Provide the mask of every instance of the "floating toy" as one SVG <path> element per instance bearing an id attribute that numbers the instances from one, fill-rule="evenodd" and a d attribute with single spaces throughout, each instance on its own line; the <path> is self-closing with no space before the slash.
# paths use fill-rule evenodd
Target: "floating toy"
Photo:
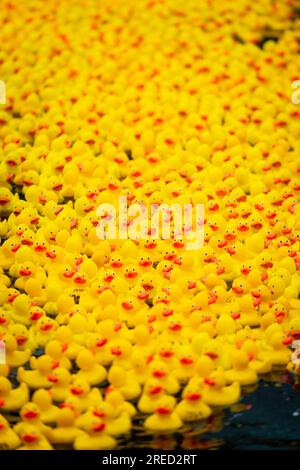
<path id="1" fill-rule="evenodd" d="M 9 424 L 7 420 L 1 415 L 0 416 L 0 445 L 2 450 L 13 450 L 17 448 L 20 444 L 21 442 L 16 433 L 11 429 Z"/>

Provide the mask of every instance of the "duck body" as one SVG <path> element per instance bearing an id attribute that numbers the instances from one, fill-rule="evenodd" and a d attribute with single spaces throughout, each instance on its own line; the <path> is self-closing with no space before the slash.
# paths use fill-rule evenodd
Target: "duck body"
<path id="1" fill-rule="evenodd" d="M 237 402 L 240 398 L 241 391 L 239 382 L 235 382 L 230 385 L 226 385 L 226 379 L 224 371 L 218 369 L 211 373 L 209 377 L 204 378 L 203 383 L 203 389 L 202 394 L 204 402 L 208 405 L 213 406 L 229 406 Z"/>
<path id="2" fill-rule="evenodd" d="M 211 415 L 212 411 L 210 407 L 202 400 L 202 396 L 200 392 L 196 389 L 192 387 L 187 386 L 183 394 L 183 399 L 176 407 L 176 411 L 180 418 L 184 421 L 191 422 L 200 420 L 205 419 Z"/>
<path id="3" fill-rule="evenodd" d="M 9 424 L 7 420 L 1 415 L 0 416 L 0 446 L 1 450 L 13 450 L 17 448 L 21 443 L 20 439 L 19 438 L 15 432 L 11 429 Z"/>
<path id="4" fill-rule="evenodd" d="M 244 386 L 253 384 L 257 382 L 258 378 L 257 374 L 254 368 L 250 367 L 248 357 L 246 352 L 242 350 L 234 350 L 231 355 L 232 368 L 226 371 L 225 372 L 225 376 L 228 382 L 237 382 L 241 385 Z"/>
<path id="5" fill-rule="evenodd" d="M 7 378 L 1 377 L 0 380 L 0 409 L 4 411 L 14 411 L 20 409 L 29 399 L 29 394 L 28 387 L 25 383 L 21 383 L 20 386 L 13 390 L 10 383 Z"/>
<path id="6" fill-rule="evenodd" d="M 178 414 L 169 407 L 162 405 L 155 408 L 155 413 L 151 415 L 145 420 L 144 424 L 145 428 L 151 431 L 158 432 L 165 432 L 174 431 L 178 429 L 182 426 L 182 421 Z"/>
<path id="7" fill-rule="evenodd" d="M 110 450 L 116 447 L 117 443 L 115 439 L 106 432 L 106 426 L 104 422 L 95 418 L 93 421 L 86 426 L 81 434 L 77 436 L 74 442 L 74 450 Z"/>

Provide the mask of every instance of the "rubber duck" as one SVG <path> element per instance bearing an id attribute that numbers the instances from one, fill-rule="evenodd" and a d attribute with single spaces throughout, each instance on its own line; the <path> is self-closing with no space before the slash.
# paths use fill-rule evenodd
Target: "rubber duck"
<path id="1" fill-rule="evenodd" d="M 51 393 L 47 390 L 41 388 L 37 390 L 33 393 L 32 400 L 33 403 L 38 406 L 40 413 L 40 418 L 43 424 L 55 423 L 56 419 L 59 408 L 52 404 L 52 400 Z"/>
<path id="2" fill-rule="evenodd" d="M 131 378 L 129 373 L 125 370 L 118 366 L 112 365 L 108 373 L 107 379 L 111 385 L 111 389 L 119 391 L 123 395 L 126 400 L 132 400 L 136 398 L 140 395 L 141 391 L 140 385 Z"/>
<path id="3" fill-rule="evenodd" d="M 54 333 L 53 338 L 58 340 L 61 346 L 62 351 L 65 357 L 72 360 L 76 359 L 76 358 L 78 354 L 83 348 L 84 347 L 79 344 L 75 342 L 74 336 L 69 326 L 61 326 L 56 329 Z"/>
<path id="4" fill-rule="evenodd" d="M 234 335 L 238 327 L 236 322 L 233 317 L 227 314 L 224 314 L 219 317 L 216 322 L 216 331 L 217 335 L 223 336 L 227 336 L 228 334 L 228 338 L 232 338 Z"/>
<path id="5" fill-rule="evenodd" d="M 68 394 L 68 388 L 71 381 L 71 375 L 69 371 L 63 367 L 59 366 L 59 367 L 54 368 L 52 372 L 48 376 L 48 380 L 51 385 L 50 392 L 52 397 L 54 401 L 64 401 Z"/>
<path id="6" fill-rule="evenodd" d="M 222 367 L 226 370 L 230 365 L 230 361 L 229 354 L 224 348 L 220 348 L 220 343 L 217 338 L 206 342 L 203 347 L 202 352 L 202 353 L 213 361 L 215 365 L 215 367 Z"/>
<path id="7" fill-rule="evenodd" d="M 239 318 L 241 325 L 246 326 L 256 326 L 260 324 L 260 317 L 258 309 L 260 304 L 260 297 L 253 298 L 252 294 L 247 294 L 242 296 L 237 299 L 236 304 L 235 312 Z"/>
<path id="8" fill-rule="evenodd" d="M 19 434 L 24 425 L 31 424 L 38 428 L 46 437 L 49 430 L 49 427 L 43 424 L 40 417 L 40 411 L 38 407 L 35 403 L 29 401 L 21 408 L 20 413 L 21 420 L 14 426 L 14 430 Z"/>
<path id="9" fill-rule="evenodd" d="M 206 418 L 211 415 L 212 411 L 210 407 L 202 401 L 201 387 L 192 384 L 188 384 L 185 388 L 182 395 L 182 399 L 176 407 L 175 410 L 176 412 L 183 421 L 197 421 Z"/>
<path id="10" fill-rule="evenodd" d="M 113 357 L 112 364 L 123 368 L 127 370 L 130 364 L 132 353 L 133 348 L 131 342 L 128 340 L 120 338 L 121 339 L 115 340 L 111 340 L 111 344 L 110 351 Z"/>
<path id="11" fill-rule="evenodd" d="M 28 318 L 28 312 L 30 309 L 31 305 L 31 301 L 29 297 L 25 294 L 20 294 L 13 300 L 12 304 L 11 319 L 16 323 L 20 323 L 26 325 L 24 326 L 28 326 L 30 325 L 30 321 Z"/>
<path id="12" fill-rule="evenodd" d="M 159 402 L 162 397 L 166 395 L 166 391 L 165 391 L 164 387 L 159 380 L 154 378 L 149 378 L 144 385 L 143 391 L 137 405 L 138 409 L 143 413 L 153 413 Z M 176 401 L 174 397 L 169 396 L 173 405 L 175 405 Z"/>
<path id="13" fill-rule="evenodd" d="M 158 379 L 163 386 L 165 390 L 169 394 L 173 395 L 179 392 L 180 387 L 179 382 L 177 378 L 175 373 L 170 372 L 167 368 L 166 364 L 162 361 L 158 359 L 154 359 L 150 364 L 150 373 L 151 377 Z"/>
<path id="14" fill-rule="evenodd" d="M 154 349 L 154 344 L 153 346 L 151 334 L 149 334 L 149 328 L 145 325 L 139 325 L 134 328 L 134 329 L 132 333 L 132 340 L 134 343 L 134 351 L 138 353 L 150 354 L 152 353 Z"/>
<path id="15" fill-rule="evenodd" d="M 80 411 L 86 411 L 90 407 L 99 405 L 102 401 L 102 397 L 101 392 L 99 388 L 91 388 L 88 382 L 75 376 L 73 381 L 69 388 L 68 393 L 80 399 Z"/>
<path id="16" fill-rule="evenodd" d="M 91 315 L 85 315 L 86 312 L 78 311 L 80 309 L 76 309 L 69 317 L 68 326 L 74 340 L 75 344 L 80 345 L 84 345 L 86 341 L 86 333 L 90 332 L 95 330 L 96 326 L 96 322 Z"/>
<path id="17" fill-rule="evenodd" d="M 13 264 L 15 260 L 15 254 L 20 248 L 20 243 L 17 237 L 13 238 L 12 237 L 7 240 L 4 241 L 0 251 L 0 259 L 1 267 L 6 270 L 10 269 Z"/>
<path id="18" fill-rule="evenodd" d="M 241 349 L 247 353 L 249 361 L 249 367 L 254 370 L 258 374 L 263 374 L 267 373 L 271 371 L 272 365 L 270 361 L 262 358 L 259 346 L 255 340 L 248 338 L 242 343 Z"/>
<path id="19" fill-rule="evenodd" d="M 177 354 L 178 364 L 174 372 L 176 377 L 180 383 L 187 383 L 189 379 L 195 375 L 196 371 L 197 356 L 192 350 L 191 346 L 182 346 L 179 350 Z"/>
<path id="20" fill-rule="evenodd" d="M 125 411 L 124 411 L 119 414 L 120 415 L 115 415 L 115 417 L 111 422 L 107 423 L 107 431 L 109 435 L 117 437 L 118 436 L 126 434 L 130 432 L 132 424 L 131 423 L 131 417 L 129 413 Z"/>
<path id="21" fill-rule="evenodd" d="M 27 385 L 25 383 L 21 383 L 20 386 L 14 389 L 13 390 L 12 385 L 8 378 L 1 376 L 0 379 L 0 406 L 1 410 L 8 411 L 13 411 L 17 410 L 23 406 L 29 399 L 29 393 Z"/>
<path id="22" fill-rule="evenodd" d="M 134 417 L 137 413 L 137 411 L 134 405 L 127 401 L 126 401 L 121 392 L 120 392 L 116 390 L 107 390 L 106 396 L 105 398 L 106 402 L 112 405 L 114 409 L 116 417 L 117 416 L 118 416 L 124 412 L 126 412 L 130 417 Z"/>
<path id="23" fill-rule="evenodd" d="M 56 427 L 49 430 L 48 434 L 48 438 L 51 444 L 62 444 L 66 445 L 68 444 L 72 444 L 75 440 L 82 432 L 75 424 L 76 417 L 73 412 L 70 408 L 63 408 L 59 410 L 55 421 L 56 423 Z"/>
<path id="24" fill-rule="evenodd" d="M 20 383 L 24 382 L 26 384 L 32 389 L 45 388 L 50 388 L 51 384 L 48 380 L 48 375 L 52 372 L 53 362 L 51 358 L 47 356 L 41 356 L 37 358 L 31 357 L 30 363 L 31 367 L 36 370 L 26 370 L 22 367 L 18 367 L 17 377 Z"/>
<path id="25" fill-rule="evenodd" d="M 12 335 L 7 333 L 1 338 L 5 346 L 6 354 L 6 361 L 9 367 L 18 367 L 24 365 L 29 359 L 31 355 L 31 350 L 32 349 L 28 348 L 23 351 L 18 350 L 18 346 L 16 338 Z"/>
<path id="26" fill-rule="evenodd" d="M 243 350 L 233 350 L 230 356 L 232 368 L 226 371 L 225 370 L 225 375 L 226 379 L 230 382 L 237 382 L 241 385 L 250 385 L 257 382 L 258 378 L 256 372 L 250 367 L 249 360 L 247 353 Z"/>
<path id="27" fill-rule="evenodd" d="M 117 415 L 112 405 L 105 401 L 99 405 L 90 409 L 86 416 L 83 416 L 77 420 L 77 425 L 82 426 L 82 421 L 84 421 L 87 415 L 87 418 L 90 412 L 92 415 L 96 416 L 102 420 L 106 427 L 106 432 L 110 435 L 115 437 L 129 432 L 131 428 L 131 420 L 130 416 L 126 411 L 122 411 L 119 415 Z"/>
<path id="28" fill-rule="evenodd" d="M 30 330 L 29 337 L 31 342 L 37 347 L 44 347 L 51 341 L 54 336 L 54 330 L 58 327 L 58 323 L 53 319 L 46 316 L 42 316 L 37 322 Z"/>
<path id="29" fill-rule="evenodd" d="M 91 352 L 86 349 L 84 349 L 78 353 L 76 360 L 76 364 L 79 369 L 77 373 L 77 378 L 86 380 L 90 385 L 95 385 L 99 384 L 105 380 L 106 376 L 106 369 L 101 365 L 97 363 L 95 358 Z"/>
<path id="30" fill-rule="evenodd" d="M 111 352 L 111 347 L 110 342 L 108 338 L 96 333 L 91 333 L 87 335 L 86 344 L 87 349 L 92 352 L 96 359 L 97 363 L 101 364 L 101 365 L 105 366 L 109 365 L 112 361 L 114 356 Z"/>
<path id="31" fill-rule="evenodd" d="M 157 348 L 156 353 L 161 361 L 164 362 L 168 369 L 169 370 L 174 370 L 175 366 L 177 365 L 177 361 L 175 355 L 175 347 L 174 343 L 166 341 L 162 341 L 164 342 L 159 342 L 159 344 L 157 344 Z"/>
<path id="32" fill-rule="evenodd" d="M 15 432 L 11 429 L 9 424 L 7 420 L 1 415 L 0 416 L 0 445 L 2 450 L 13 450 L 20 446 L 21 442 L 19 438 Z"/>
<path id="33" fill-rule="evenodd" d="M 287 331 L 288 336 L 292 337 L 293 341 L 295 340 L 295 341 L 299 340 L 300 336 L 300 323 L 299 318 L 292 318 L 289 322 L 286 329 Z"/>
<path id="34" fill-rule="evenodd" d="M 263 350 L 261 353 L 262 358 L 271 362 L 273 366 L 280 366 L 284 365 L 285 366 L 289 363 L 290 359 L 290 351 L 287 347 L 291 342 L 290 336 L 286 336 L 279 330 L 269 334 L 266 331 L 266 336 L 267 344 L 272 348 L 269 350 Z"/>
<path id="35" fill-rule="evenodd" d="M 53 361 L 54 367 L 62 367 L 69 370 L 71 369 L 71 363 L 69 359 L 65 356 L 64 351 L 65 353 L 64 348 L 58 340 L 53 339 L 46 344 L 45 351 L 45 355 L 47 355 L 51 357 Z"/>
<path id="36" fill-rule="evenodd" d="M 9 216 L 12 211 L 15 200 L 15 197 L 8 188 L 2 187 L 0 193 L 0 213 L 2 217 L 7 216 Z"/>
<path id="37" fill-rule="evenodd" d="M 141 385 L 145 382 L 146 378 L 145 377 L 145 370 L 151 360 L 152 360 L 153 356 L 137 350 L 133 349 L 133 352 L 131 356 L 131 367 L 129 370 L 129 374 L 131 378 L 131 379 L 135 381 Z"/>
<path id="38" fill-rule="evenodd" d="M 19 432 L 19 436 L 23 444 L 17 450 L 53 450 L 53 448 L 46 438 L 42 433 L 37 427 L 30 424 L 24 424 Z"/>
<path id="39" fill-rule="evenodd" d="M 81 427 L 84 431 L 76 437 L 74 444 L 74 450 L 110 450 L 116 447 L 117 443 L 115 439 L 106 433 L 106 426 L 104 422 L 100 419 L 94 416 L 89 416 L 85 421 Z"/>
<path id="40" fill-rule="evenodd" d="M 226 385 L 226 381 L 225 374 L 223 370 L 219 368 L 211 373 L 208 377 L 204 378 L 203 382 L 204 384 L 202 395 L 204 401 L 207 405 L 214 406 L 229 406 L 235 403 L 239 400 L 241 392 L 239 383 L 235 382 L 230 385 Z"/>
<path id="41" fill-rule="evenodd" d="M 164 396 L 158 401 L 157 405 L 153 414 L 146 418 L 144 423 L 144 427 L 149 430 L 157 432 L 167 432 L 176 430 L 180 428 L 183 424 L 181 419 L 175 409 L 172 399 L 172 397 Z"/>

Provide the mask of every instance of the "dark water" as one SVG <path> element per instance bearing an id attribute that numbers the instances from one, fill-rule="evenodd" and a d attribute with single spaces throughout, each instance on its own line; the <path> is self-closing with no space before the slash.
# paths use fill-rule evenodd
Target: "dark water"
<path id="1" fill-rule="evenodd" d="M 256 385 L 244 391 L 244 396 L 240 402 L 228 409 L 218 410 L 207 420 L 197 425 L 182 430 L 182 432 L 170 435 L 147 435 L 139 422 L 135 423 L 132 434 L 120 442 L 120 448 L 138 447 L 143 448 L 163 449 L 167 450 L 182 449 L 190 450 L 198 449 L 273 450 L 300 450 L 300 379 L 294 379 L 291 375 L 284 372 L 276 372 L 267 376 Z"/>

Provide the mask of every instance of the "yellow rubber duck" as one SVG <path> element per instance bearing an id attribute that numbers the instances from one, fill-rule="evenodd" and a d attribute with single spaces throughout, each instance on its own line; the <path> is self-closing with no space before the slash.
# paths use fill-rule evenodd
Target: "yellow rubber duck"
<path id="1" fill-rule="evenodd" d="M 158 379 L 164 388 L 167 393 L 173 395 L 177 393 L 180 389 L 179 381 L 176 376 L 175 372 L 170 372 L 167 368 L 166 364 L 162 361 L 158 359 L 154 359 L 150 364 L 150 368 L 149 372 L 151 377 Z"/>
<path id="2" fill-rule="evenodd" d="M 177 361 L 175 355 L 175 346 L 172 342 L 164 341 L 156 345 L 157 348 L 156 353 L 161 361 L 165 363 L 168 369 L 169 370 L 173 370 L 177 364 Z"/>
<path id="3" fill-rule="evenodd" d="M 20 446 L 21 442 L 19 438 L 15 432 L 11 429 L 9 424 L 7 420 L 1 415 L 0 416 L 0 446 L 2 450 L 13 450 Z"/>
<path id="4" fill-rule="evenodd" d="M 8 411 L 12 411 L 17 410 L 23 406 L 27 402 L 29 398 L 29 393 L 27 385 L 25 383 L 21 383 L 17 388 L 13 389 L 11 383 L 8 378 L 4 377 L 0 377 L 0 406 L 1 410 Z"/>
<path id="5" fill-rule="evenodd" d="M 16 340 L 17 344 L 19 350 L 24 351 L 28 348 L 32 348 L 34 346 L 30 343 L 29 339 L 28 330 L 23 324 L 10 324 L 8 328 L 9 333 L 13 335 Z"/>
<path id="6" fill-rule="evenodd" d="M 64 348 L 58 340 L 53 339 L 46 344 L 45 351 L 45 355 L 46 355 L 50 356 L 53 361 L 53 366 L 56 367 L 62 367 L 69 370 L 71 369 L 71 364 L 70 360 L 66 357 L 64 353 L 65 353 Z"/>
<path id="7" fill-rule="evenodd" d="M 90 416 L 88 420 L 87 418 L 82 426 L 83 432 L 76 437 L 74 444 L 74 450 L 110 450 L 116 447 L 117 443 L 115 439 L 109 435 L 106 431 L 106 426 L 104 422 L 100 419 L 94 416 Z"/>
<path id="8" fill-rule="evenodd" d="M 131 403 L 127 401 L 126 401 L 121 392 L 120 392 L 116 390 L 108 390 L 105 398 L 106 402 L 112 405 L 114 409 L 116 417 L 117 415 L 118 417 L 121 413 L 126 412 L 130 417 L 134 417 L 137 413 L 135 406 Z"/>
<path id="9" fill-rule="evenodd" d="M 284 366 L 288 364 L 290 360 L 290 351 L 287 346 L 291 343 L 289 336 L 285 336 L 281 331 L 275 331 L 267 337 L 267 343 L 270 349 L 262 351 L 262 357 L 267 360 L 271 362 L 273 366 Z"/>
<path id="10" fill-rule="evenodd" d="M 161 398 L 165 396 L 166 394 L 164 387 L 158 379 L 151 378 L 146 381 L 144 385 L 143 391 L 141 395 L 137 406 L 139 410 L 143 413 L 153 413 L 159 402 Z M 169 397 L 174 399 L 169 401 L 173 402 L 172 403 L 174 406 L 176 403 L 176 399 L 173 397 Z"/>
<path id="11" fill-rule="evenodd" d="M 237 382 L 235 382 L 230 385 L 226 385 L 226 381 L 225 374 L 223 370 L 219 368 L 213 372 L 207 377 L 203 381 L 204 385 L 202 395 L 203 399 L 205 403 L 211 406 L 229 406 L 235 403 L 239 400 L 241 391 L 240 390 L 240 384 Z"/>
<path id="12" fill-rule="evenodd" d="M 53 338 L 58 340 L 61 346 L 62 351 L 65 357 L 66 357 L 71 360 L 71 359 L 75 360 L 78 354 L 83 348 L 80 344 L 76 343 L 72 331 L 69 326 L 61 326 L 57 328 L 57 329 L 54 333 Z"/>
<path id="13" fill-rule="evenodd" d="M 53 448 L 46 438 L 39 429 L 32 425 L 28 424 L 24 424 L 24 425 L 19 433 L 19 436 L 22 442 L 22 446 L 17 449 L 20 450 L 53 450 Z"/>
<path id="14" fill-rule="evenodd" d="M 64 401 L 68 394 L 68 390 L 71 379 L 71 375 L 68 369 L 64 368 L 60 366 L 61 367 L 54 368 L 52 372 L 47 377 L 49 382 L 51 386 L 50 391 L 53 400 L 59 402 Z"/>
<path id="15" fill-rule="evenodd" d="M 37 322 L 30 330 L 29 336 L 32 343 L 38 347 L 44 347 L 51 341 L 54 336 L 54 330 L 58 327 L 58 323 L 54 320 L 46 316 L 44 316 L 37 321 Z"/>
<path id="16" fill-rule="evenodd" d="M 69 408 L 61 408 L 58 412 L 55 422 L 57 427 L 49 429 L 48 436 L 49 442 L 52 444 L 62 444 L 66 445 L 68 444 L 72 444 L 75 440 L 82 432 L 75 424 L 76 418 L 73 411 Z"/>
<path id="17" fill-rule="evenodd" d="M 255 340 L 248 338 L 242 343 L 241 349 L 247 353 L 249 361 L 249 367 L 254 370 L 258 374 L 264 374 L 270 372 L 272 368 L 272 364 L 271 361 L 262 358 L 260 349 L 258 344 Z"/>
<path id="18" fill-rule="evenodd" d="M 76 359 L 76 364 L 79 369 L 77 373 L 77 378 L 86 380 L 90 385 L 95 385 L 99 384 L 105 380 L 106 376 L 106 370 L 104 367 L 97 363 L 95 358 L 91 352 L 86 349 L 82 349 L 84 350 L 80 351 Z"/>
<path id="19" fill-rule="evenodd" d="M 29 326 L 30 325 L 30 321 L 28 318 L 28 311 L 30 310 L 31 304 L 30 298 L 26 295 L 24 294 L 20 294 L 13 300 L 12 305 L 11 317 L 14 322 L 24 324 L 25 326 Z"/>
<path id="20" fill-rule="evenodd" d="M 190 346 L 181 346 L 180 349 L 178 347 L 177 359 L 178 357 L 178 364 L 174 372 L 176 377 L 180 383 L 187 383 L 189 379 L 193 377 L 196 372 L 197 356 L 192 350 Z"/>
<path id="21" fill-rule="evenodd" d="M 250 367 L 248 355 L 247 355 L 246 351 L 234 349 L 231 353 L 230 356 L 232 368 L 226 371 L 225 370 L 225 375 L 226 379 L 230 382 L 237 382 L 241 385 L 250 385 L 257 382 L 258 378 L 257 374 L 254 369 Z"/>
<path id="22" fill-rule="evenodd" d="M 54 423 L 56 419 L 59 409 L 57 406 L 53 405 L 52 400 L 51 393 L 47 390 L 40 388 L 34 392 L 32 398 L 32 402 L 38 406 L 40 413 L 40 417 L 41 421 L 45 424 Z"/>
<path id="23" fill-rule="evenodd" d="M 260 297 L 254 298 L 251 294 L 247 294 L 238 298 L 236 302 L 237 307 L 236 312 L 240 314 L 239 322 L 244 326 L 256 326 L 260 324 L 260 316 L 258 310 L 260 303 Z M 258 300 L 258 302 L 255 301 Z"/>
<path id="24" fill-rule="evenodd" d="M 191 383 L 186 386 L 184 390 L 182 395 L 182 399 L 176 407 L 175 410 L 179 416 L 183 421 L 197 421 L 206 418 L 211 415 L 212 411 L 208 405 L 204 403 L 202 399 L 201 389 L 198 384 L 198 386 L 196 386 Z"/>
<path id="25" fill-rule="evenodd" d="M 7 333 L 3 336 L 2 340 L 5 346 L 6 354 L 6 361 L 9 367 L 18 367 L 24 365 L 29 359 L 31 355 L 31 350 L 32 349 L 28 348 L 23 351 L 18 350 L 18 346 L 16 338 L 12 335 Z"/>
<path id="26" fill-rule="evenodd" d="M 13 264 L 15 260 L 15 253 L 20 249 L 21 245 L 18 238 L 14 237 L 13 239 L 11 238 L 7 239 L 9 240 L 4 241 L 0 251 L 0 259 L 1 267 L 4 269 L 10 269 Z"/>
<path id="27" fill-rule="evenodd" d="M 35 403 L 29 401 L 20 409 L 20 416 L 21 420 L 14 426 L 14 430 L 19 434 L 20 432 L 26 424 L 30 424 L 34 426 L 38 429 L 46 436 L 49 430 L 49 427 L 42 423 L 40 415 L 40 411 L 38 407 Z"/>
<path id="28" fill-rule="evenodd" d="M 149 430 L 157 432 L 165 432 L 174 431 L 178 429 L 182 426 L 182 421 L 175 409 L 172 398 L 166 396 L 161 398 L 155 409 L 154 413 L 147 418 L 144 423 L 144 427 Z"/>
<path id="29" fill-rule="evenodd" d="M 129 373 L 125 370 L 118 366 L 112 365 L 108 373 L 107 378 L 111 386 L 111 389 L 119 391 L 123 395 L 126 400 L 131 400 L 137 398 L 141 392 L 141 388 L 139 384 L 132 379 Z"/>
<path id="30" fill-rule="evenodd" d="M 129 414 L 125 411 L 123 411 L 117 415 L 111 403 L 106 402 L 108 401 L 104 401 L 97 406 L 90 408 L 86 415 L 82 415 L 76 422 L 79 427 L 82 427 L 82 423 L 83 423 L 88 419 L 90 414 L 97 417 L 101 419 L 105 425 L 106 432 L 110 435 L 115 437 L 129 432 L 131 428 L 131 419 Z"/>
<path id="31" fill-rule="evenodd" d="M 75 376 L 73 381 L 69 388 L 68 394 L 80 398 L 80 411 L 86 411 L 89 407 L 99 405 L 102 401 L 102 397 L 101 392 L 99 388 L 91 388 L 88 382 Z"/>
<path id="32" fill-rule="evenodd" d="M 16 196 L 14 196 L 8 188 L 2 187 L 0 191 L 0 213 L 2 217 L 4 216 L 8 216 L 11 212 L 12 211 Z"/>
<path id="33" fill-rule="evenodd" d="M 135 381 L 141 385 L 145 382 L 145 370 L 148 365 L 149 361 L 152 357 L 152 355 L 145 354 L 145 352 L 140 352 L 139 350 L 135 350 L 135 347 L 131 356 L 131 367 L 132 367 L 129 371 L 129 375 L 131 379 Z"/>
<path id="34" fill-rule="evenodd" d="M 17 377 L 20 383 L 24 382 L 26 384 L 32 389 L 45 388 L 50 388 L 51 384 L 48 380 L 48 376 L 52 370 L 53 362 L 51 358 L 47 356 L 43 356 L 36 358 L 32 356 L 30 362 L 31 367 L 35 370 L 26 370 L 22 367 L 18 368 Z"/>

